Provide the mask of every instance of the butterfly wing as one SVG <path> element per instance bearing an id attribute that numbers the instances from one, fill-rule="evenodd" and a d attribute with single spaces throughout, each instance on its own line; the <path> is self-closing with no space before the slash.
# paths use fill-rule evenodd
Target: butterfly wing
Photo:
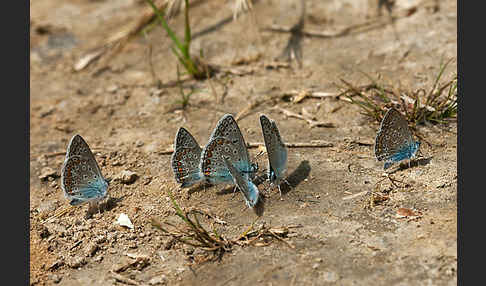
<path id="1" fill-rule="evenodd" d="M 80 156 L 89 160 L 91 160 L 95 163 L 97 172 L 101 175 L 101 171 L 99 167 L 93 154 L 92 153 L 90 148 L 86 142 L 80 135 L 76 134 L 71 139 L 68 145 L 67 151 L 66 154 L 66 161 L 69 157 L 76 156 Z"/>
<path id="2" fill-rule="evenodd" d="M 200 159 L 202 150 L 197 142 L 187 130 L 181 127 L 178 131 L 176 137 L 174 144 L 174 151 L 171 158 L 171 165 L 177 182 L 180 183 L 182 188 L 188 187 L 204 179 L 203 175 L 200 171 Z"/>
<path id="3" fill-rule="evenodd" d="M 394 161 L 394 162 L 405 159 L 413 155 L 416 151 L 417 142 L 413 142 L 412 133 L 404 116 L 394 108 L 390 108 L 385 115 L 382 121 L 375 140 L 375 155 L 378 161 Z"/>
<path id="4" fill-rule="evenodd" d="M 222 158 L 226 167 L 229 171 L 235 184 L 239 189 L 242 193 L 245 199 L 246 203 L 249 207 L 254 207 L 258 201 L 259 197 L 259 193 L 258 189 L 254 183 L 250 179 L 248 174 L 241 174 L 226 158 Z"/>
<path id="5" fill-rule="evenodd" d="M 249 160 L 249 156 L 244 139 L 236 122 L 231 114 L 225 114 L 218 122 L 217 126 L 213 131 L 207 144 L 203 149 L 201 156 L 200 169 L 208 181 L 214 184 L 232 181 L 232 177 L 227 167 L 224 163 L 223 157 L 227 158 L 240 172 L 254 174 L 254 168 Z"/>
<path id="6" fill-rule="evenodd" d="M 103 176 L 95 158 L 85 140 L 79 135 L 75 135 L 71 139 L 67 149 L 65 161 L 64 161 L 61 172 L 61 187 L 63 190 L 66 197 L 70 199 L 72 205 L 77 205 L 87 201 L 100 199 L 106 196 L 108 185 Z"/>
<path id="7" fill-rule="evenodd" d="M 260 121 L 268 158 L 269 163 L 268 170 L 268 176 L 271 182 L 275 182 L 278 183 L 284 177 L 286 169 L 287 159 L 287 149 L 281 138 L 280 134 L 275 122 L 262 114 L 260 117 Z"/>
<path id="8" fill-rule="evenodd" d="M 87 201 L 96 200 L 106 197 L 108 185 L 101 174 L 97 170 L 97 162 L 84 157 L 75 155 L 66 159 L 63 165 L 61 173 L 61 187 L 63 190 L 66 197 L 71 200 L 70 205 L 77 205 Z"/>

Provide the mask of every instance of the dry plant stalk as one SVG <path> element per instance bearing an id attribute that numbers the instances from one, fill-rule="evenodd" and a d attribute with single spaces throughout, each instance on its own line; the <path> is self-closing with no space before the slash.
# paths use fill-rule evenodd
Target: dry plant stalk
<path id="1" fill-rule="evenodd" d="M 148 24 L 155 18 L 155 11 L 150 7 L 145 7 L 142 13 L 142 16 L 120 28 L 117 32 L 107 35 L 103 41 L 98 46 L 82 56 L 75 63 L 73 67 L 75 71 L 80 71 L 86 68 L 89 64 L 98 59 L 99 59 L 109 51 L 111 51 L 110 55 L 105 59 L 105 63 L 111 59 L 122 50 L 124 46 Z M 154 3 L 159 10 L 165 10 L 168 4 L 168 0 L 154 0 Z M 200 0 L 190 4 L 193 7 L 205 1 Z M 171 12 L 170 16 L 174 16 L 176 13 Z M 169 11 L 175 10 L 173 8 Z"/>
<path id="2" fill-rule="evenodd" d="M 311 128 L 316 127 L 321 127 L 334 128 L 335 126 L 333 123 L 329 122 L 323 122 L 314 120 L 304 116 L 285 109 L 278 107 L 273 107 L 283 113 L 285 116 L 299 119 L 304 120 L 309 124 Z"/>
<path id="3" fill-rule="evenodd" d="M 181 209 L 175 200 L 171 192 L 169 190 L 169 196 L 172 202 L 177 215 L 185 222 L 185 226 L 177 226 L 165 221 L 165 226 L 154 218 L 151 220 L 152 225 L 160 230 L 167 235 L 171 236 L 176 241 L 200 249 L 206 252 L 206 258 L 198 258 L 194 260 L 197 263 L 216 260 L 221 258 L 224 253 L 230 251 L 234 245 L 244 246 L 249 245 L 257 245 L 262 242 L 266 245 L 270 244 L 274 239 L 286 243 L 289 247 L 294 248 L 294 246 L 284 239 L 289 235 L 289 228 L 301 226 L 281 227 L 271 228 L 261 225 L 258 229 L 254 229 L 254 225 L 257 219 L 252 223 L 248 229 L 235 239 L 226 239 L 213 228 L 211 232 L 207 230 L 201 225 L 197 216 L 202 214 L 213 218 L 213 216 L 200 209 L 193 208 L 186 212 Z"/>
<path id="4" fill-rule="evenodd" d="M 333 143 L 320 140 L 314 140 L 310 142 L 288 142 L 284 143 L 286 147 L 291 148 L 321 148 L 334 147 Z M 247 148 L 258 148 L 261 146 L 265 146 L 265 142 L 248 142 L 247 144 Z M 159 155 L 171 155 L 174 151 L 173 147 L 170 147 L 166 149 L 158 152 Z M 200 145 L 201 149 L 205 147 Z"/>

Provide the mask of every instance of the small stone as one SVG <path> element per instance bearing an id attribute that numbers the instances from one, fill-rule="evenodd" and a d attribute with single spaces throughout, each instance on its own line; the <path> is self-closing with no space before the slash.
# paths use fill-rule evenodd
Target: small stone
<path id="1" fill-rule="evenodd" d="M 137 140 L 135 144 L 136 147 L 142 147 L 144 144 L 144 142 L 140 140 Z"/>
<path id="2" fill-rule="evenodd" d="M 150 96 L 153 96 L 160 97 L 162 93 L 165 90 L 155 88 L 151 88 L 149 92 L 150 92 Z"/>
<path id="3" fill-rule="evenodd" d="M 148 284 L 151 285 L 158 285 L 166 283 L 167 278 L 166 276 L 162 274 L 163 275 L 156 276 L 149 280 Z"/>
<path id="4" fill-rule="evenodd" d="M 96 238 L 95 238 L 94 242 L 98 244 L 100 244 L 106 241 L 106 240 L 105 236 L 101 235 L 99 236 Z"/>
<path id="5" fill-rule="evenodd" d="M 79 257 L 74 257 L 71 259 L 67 261 L 67 265 L 72 268 L 78 268 L 87 263 L 84 257 L 78 256 Z"/>
<path id="6" fill-rule="evenodd" d="M 112 85 L 108 87 L 107 87 L 106 91 L 110 93 L 114 93 L 118 90 L 118 86 L 116 85 Z"/>
<path id="7" fill-rule="evenodd" d="M 124 164 L 123 162 L 116 160 L 112 162 L 111 165 L 114 166 L 120 166 Z"/>
<path id="8" fill-rule="evenodd" d="M 101 262 L 103 260 L 103 256 L 101 255 L 98 256 L 93 259 L 95 262 Z"/>
<path id="9" fill-rule="evenodd" d="M 138 247 L 136 242 L 132 242 L 130 243 L 129 243 L 128 247 L 131 249 L 136 249 Z"/>
<path id="10" fill-rule="evenodd" d="M 58 177 L 57 172 L 51 168 L 49 167 L 46 167 L 42 168 L 41 172 L 38 178 L 41 180 L 45 181 L 46 180 L 50 177 L 54 177 L 52 178 Z"/>
<path id="11" fill-rule="evenodd" d="M 53 282 L 54 283 L 56 284 L 60 282 L 62 278 L 62 277 L 56 274 L 54 274 L 50 276 L 50 278 Z"/>
<path id="12" fill-rule="evenodd" d="M 43 225 L 40 225 L 39 229 L 38 230 L 39 237 L 42 239 L 47 238 L 50 234 L 50 233 L 47 227 Z"/>
<path id="13" fill-rule="evenodd" d="M 90 257 L 94 255 L 99 248 L 98 244 L 94 243 L 96 242 L 90 242 L 85 249 L 85 255 L 86 257 Z"/>
<path id="14" fill-rule="evenodd" d="M 42 155 L 37 158 L 37 162 L 42 166 L 47 166 L 48 162 L 48 158 L 47 155 L 44 154 Z"/>
<path id="15" fill-rule="evenodd" d="M 121 226 L 127 227 L 131 229 L 135 228 L 134 227 L 133 223 L 130 220 L 126 214 L 122 213 L 121 213 L 117 220 L 117 224 Z"/>
<path id="16" fill-rule="evenodd" d="M 134 182 L 138 177 L 138 176 L 135 172 L 128 170 L 123 170 L 122 172 L 117 175 L 114 179 L 120 181 L 125 184 L 130 184 Z"/>

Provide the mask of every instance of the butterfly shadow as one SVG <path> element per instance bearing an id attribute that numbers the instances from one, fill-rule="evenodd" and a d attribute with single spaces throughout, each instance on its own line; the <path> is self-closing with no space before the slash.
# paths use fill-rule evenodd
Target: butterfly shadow
<path id="1" fill-rule="evenodd" d="M 302 9 L 301 14 L 299 20 L 290 30 L 290 34 L 291 34 L 286 46 L 280 55 L 277 59 L 284 59 L 289 62 L 294 58 L 298 64 L 301 69 L 302 65 L 302 41 L 304 36 L 303 32 L 305 16 L 305 2 L 302 0 Z"/>
<path id="2" fill-rule="evenodd" d="M 255 213 L 259 217 L 263 215 L 264 212 L 265 198 L 261 193 L 259 196 L 259 198 L 257 203 L 252 209 Z"/>
<path id="3" fill-rule="evenodd" d="M 111 196 L 105 201 L 101 203 L 99 207 L 104 211 L 109 211 L 116 207 L 119 202 L 121 202 L 126 195 L 123 195 L 123 196 L 116 198 L 118 197 L 111 197 Z"/>
<path id="4" fill-rule="evenodd" d="M 123 200 L 123 198 L 127 195 L 122 196 L 118 198 L 112 197 L 111 196 L 106 199 L 103 200 L 98 203 L 91 204 L 88 204 L 88 208 L 85 215 L 85 219 L 87 219 L 92 218 L 94 214 L 109 211 L 116 207 L 119 202 Z"/>
<path id="5" fill-rule="evenodd" d="M 405 162 L 401 162 L 399 166 L 394 170 L 388 173 L 391 174 L 396 173 L 396 172 L 404 170 L 411 168 L 417 167 L 425 165 L 428 165 L 433 157 L 431 156 L 429 157 L 424 157 L 411 160 L 407 163 Z"/>
<path id="6" fill-rule="evenodd" d="M 311 169 L 310 165 L 308 160 L 303 160 L 299 165 L 286 179 L 287 183 L 283 182 L 282 184 L 281 182 L 281 189 L 282 195 L 286 194 L 296 187 L 309 176 Z"/>
<path id="7" fill-rule="evenodd" d="M 187 194 L 189 198 L 193 193 L 198 193 L 198 192 L 206 190 L 206 188 L 212 187 L 212 184 L 208 183 L 209 182 L 205 182 L 200 184 L 199 184 L 196 186 L 189 189 Z"/>
<path id="8" fill-rule="evenodd" d="M 85 215 L 85 219 L 87 219 L 92 218 L 94 214 L 99 213 L 101 213 L 109 211 L 115 208 L 120 201 L 122 201 L 125 196 L 126 195 L 123 196 L 118 198 L 112 197 L 111 196 L 96 203 L 97 202 L 88 204 L 88 208 Z"/>

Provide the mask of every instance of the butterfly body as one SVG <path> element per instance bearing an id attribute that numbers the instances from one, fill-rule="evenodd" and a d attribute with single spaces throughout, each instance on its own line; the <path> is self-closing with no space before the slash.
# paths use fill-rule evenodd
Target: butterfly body
<path id="1" fill-rule="evenodd" d="M 177 182 L 181 184 L 181 188 L 189 187 L 205 179 L 200 169 L 200 159 L 202 150 L 197 142 L 187 130 L 182 127 L 180 127 L 177 133 L 174 144 L 174 151 L 171 158 L 171 165 Z"/>
<path id="2" fill-rule="evenodd" d="M 226 158 L 223 158 L 225 165 L 228 169 L 234 183 L 242 193 L 244 197 L 246 203 L 248 207 L 253 208 L 257 204 L 259 197 L 259 191 L 256 185 L 252 182 L 248 173 L 240 173 L 237 168 L 232 165 Z"/>
<path id="3" fill-rule="evenodd" d="M 287 149 L 284 143 L 281 138 L 280 134 L 275 122 L 262 114 L 260 117 L 260 121 L 263 135 L 268 157 L 268 174 L 267 172 L 268 179 L 272 185 L 277 185 L 280 192 L 280 184 L 284 179 L 287 168 Z"/>
<path id="4" fill-rule="evenodd" d="M 74 135 L 70 142 L 66 153 L 66 157 L 61 170 L 61 187 L 63 190 L 64 194 L 70 201 L 70 205 L 78 205 L 87 202 L 95 202 L 105 198 L 107 194 L 108 184 L 102 175 L 99 167 L 88 145 L 80 135 Z"/>
<path id="5" fill-rule="evenodd" d="M 393 108 L 387 111 L 387 112 L 383 118 L 375 140 L 375 155 L 378 161 L 384 161 L 384 170 L 388 169 L 394 163 L 404 160 L 414 158 L 420 146 L 420 141 L 413 141 L 412 133 L 406 120 L 400 112 Z"/>
<path id="6" fill-rule="evenodd" d="M 225 114 L 218 122 L 216 127 L 213 131 L 208 142 L 202 151 L 200 165 L 200 169 L 207 181 L 214 184 L 233 182 L 233 178 L 229 170 L 224 161 L 225 157 L 240 173 L 248 174 L 251 179 L 257 170 L 257 166 L 250 162 L 249 156 L 244 139 L 236 122 L 231 114 Z"/>

